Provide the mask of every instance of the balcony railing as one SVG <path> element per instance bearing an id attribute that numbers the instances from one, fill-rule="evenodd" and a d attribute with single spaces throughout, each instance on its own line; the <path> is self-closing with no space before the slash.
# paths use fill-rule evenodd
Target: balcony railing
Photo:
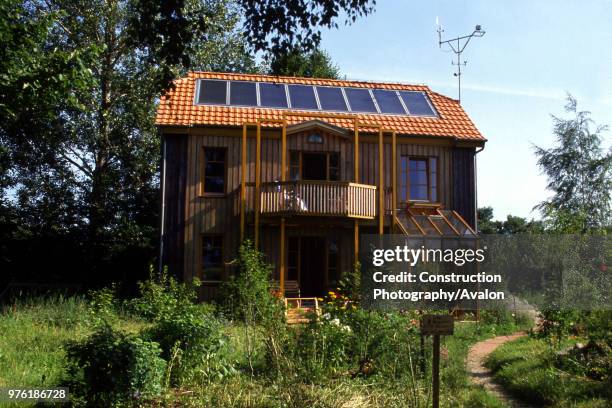
<path id="1" fill-rule="evenodd" d="M 264 215 L 284 214 L 292 215 L 334 216 L 373 219 L 377 214 L 376 186 L 346 182 L 324 181 L 292 181 L 290 182 L 282 182 L 262 183 L 260 187 L 260 212 Z"/>

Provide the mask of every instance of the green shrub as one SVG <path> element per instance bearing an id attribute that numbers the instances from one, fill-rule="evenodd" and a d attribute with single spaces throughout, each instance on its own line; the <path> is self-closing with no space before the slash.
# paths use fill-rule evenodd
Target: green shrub
<path id="1" fill-rule="evenodd" d="M 500 308 L 495 310 L 480 310 L 480 319 L 481 323 L 488 325 L 510 325 L 515 323 L 515 317 L 510 310 L 504 308 Z"/>
<path id="2" fill-rule="evenodd" d="M 233 371 L 232 365 L 218 354 L 227 339 L 223 332 L 223 323 L 213 315 L 210 305 L 197 304 L 197 289 L 199 281 L 188 284 L 179 282 L 165 270 L 156 278 L 152 270 L 150 280 L 139 282 L 140 296 L 129 302 L 129 308 L 138 315 L 152 321 L 153 325 L 144 332 L 145 337 L 160 344 L 163 356 L 168 362 L 167 383 L 174 385 L 179 385 L 221 377 Z"/>
<path id="3" fill-rule="evenodd" d="M 139 297 L 135 298 L 128 302 L 128 309 L 139 316 L 153 321 L 157 321 L 173 317 L 181 314 L 185 312 L 190 313 L 195 306 L 197 299 L 197 289 L 200 285 L 200 281 L 196 278 L 190 283 L 185 283 L 179 282 L 165 270 L 157 276 L 152 267 L 150 268 L 150 278 L 142 282 L 138 282 Z"/>
<path id="4" fill-rule="evenodd" d="M 180 385 L 223 377 L 234 372 L 232 365 L 219 353 L 227 340 L 223 332 L 223 324 L 213 315 L 202 311 L 194 304 L 192 308 L 181 307 L 182 313 L 169 316 L 163 318 L 145 332 L 145 337 L 159 343 L 163 352 L 163 356 L 169 364 L 168 377 L 168 382 L 173 385 Z"/>
<path id="5" fill-rule="evenodd" d="M 348 315 L 348 322 L 354 333 L 353 353 L 359 364 L 361 374 L 380 373 L 386 377 L 397 378 L 407 375 L 414 375 L 414 366 L 418 360 L 418 321 L 414 313 L 387 313 L 357 309 Z M 364 365 L 368 365 L 368 370 L 364 371 Z"/>
<path id="6" fill-rule="evenodd" d="M 354 339 L 351 327 L 343 323 L 339 319 L 327 314 L 320 319 L 312 321 L 299 332 L 296 343 L 294 347 L 295 361 L 302 377 L 308 381 L 314 381 L 319 378 L 337 374 L 350 368 L 351 345 Z"/>
<path id="7" fill-rule="evenodd" d="M 115 284 L 110 285 L 112 286 L 94 290 L 88 291 L 89 303 L 88 301 L 89 320 L 94 326 L 99 325 L 109 324 L 117 321 L 117 316 L 116 311 L 117 307 L 116 290 Z"/>
<path id="8" fill-rule="evenodd" d="M 229 317 L 251 324 L 262 324 L 268 320 L 278 318 L 278 311 L 281 306 L 280 297 L 273 286 L 271 280 L 272 267 L 265 262 L 263 254 L 255 249 L 248 239 L 239 247 L 238 268 L 238 273 L 223 284 L 221 288 L 224 310 Z"/>
<path id="9" fill-rule="evenodd" d="M 272 267 L 264 261 L 264 255 L 253 247 L 252 243 L 247 240 L 240 246 L 238 261 L 238 273 L 223 284 L 221 297 L 224 301 L 223 308 L 227 316 L 240 322 L 244 329 L 245 350 L 251 374 L 254 374 L 254 360 L 256 352 L 255 339 L 261 335 L 264 340 L 265 361 L 277 376 L 286 372 L 289 367 L 289 362 L 283 352 L 287 347 L 286 342 L 291 341 L 285 322 L 284 306 L 280 295 L 271 283 L 271 275 Z"/>
<path id="10" fill-rule="evenodd" d="M 117 331 L 106 325 L 102 325 L 90 336 L 82 342 L 71 342 L 65 346 L 68 365 L 69 381 L 69 386 L 77 404 L 81 402 L 89 406 L 115 406 L 123 403 L 127 404 L 159 395 L 162 391 L 163 377 L 166 365 L 165 361 L 160 357 L 161 350 L 158 343 L 144 340 L 138 336 L 130 335 Z"/>

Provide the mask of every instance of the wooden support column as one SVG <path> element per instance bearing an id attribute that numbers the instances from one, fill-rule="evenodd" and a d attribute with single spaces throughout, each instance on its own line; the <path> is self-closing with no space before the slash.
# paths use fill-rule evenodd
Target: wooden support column
<path id="1" fill-rule="evenodd" d="M 241 199 L 240 206 L 240 242 L 244 241 L 245 236 L 246 208 L 246 171 L 247 149 L 247 125 L 246 122 L 243 126 L 242 133 L 241 156 L 241 184 L 240 195 Z"/>
<path id="2" fill-rule="evenodd" d="M 257 122 L 256 141 L 256 146 L 255 169 L 255 180 L 254 203 L 254 243 L 255 249 L 259 249 L 259 220 L 260 204 L 261 196 L 260 198 L 261 159 L 261 122 Z"/>
<path id="3" fill-rule="evenodd" d="M 355 262 L 359 261 L 359 223 L 357 219 L 355 219 L 354 222 L 354 246 Z"/>
<path id="4" fill-rule="evenodd" d="M 379 128 L 378 147 L 379 152 L 378 157 L 379 164 L 378 168 L 379 176 L 378 186 L 379 192 L 379 235 L 383 235 L 384 231 L 384 217 L 385 213 L 384 198 L 384 166 L 383 162 L 384 158 L 384 147 L 383 132 L 382 128 Z"/>
<path id="5" fill-rule="evenodd" d="M 357 121 L 355 118 L 354 125 L 354 179 L 355 183 L 359 183 L 359 178 L 360 180 L 359 173 L 359 126 Z"/>
<path id="6" fill-rule="evenodd" d="M 436 334 L 433 337 L 433 347 L 432 370 L 432 408 L 439 408 L 439 397 L 440 377 L 439 373 L 440 357 L 440 335 Z"/>
<path id="7" fill-rule="evenodd" d="M 280 221 L 280 260 L 279 269 L 280 274 L 279 285 L 280 294 L 283 298 L 285 295 L 284 289 L 285 283 L 285 242 L 286 238 L 285 237 L 286 221 L 284 217 Z"/>
<path id="8" fill-rule="evenodd" d="M 284 217 L 282 217 L 280 223 L 280 263 L 279 261 L 280 276 L 279 283 L 281 296 L 285 297 L 284 285 L 285 287 L 285 257 L 286 259 L 285 250 L 285 242 L 286 240 L 285 235 L 286 221 Z M 286 181 L 286 131 L 287 123 L 284 119 L 283 124 L 281 138 L 281 182 Z"/>
<path id="9" fill-rule="evenodd" d="M 359 184 L 359 127 L 357 119 L 355 117 L 354 122 L 354 178 L 354 182 Z M 354 263 L 359 262 L 359 222 L 357 218 L 354 221 Z"/>
<path id="10" fill-rule="evenodd" d="M 392 145 L 391 152 L 392 158 L 391 162 L 392 170 L 391 168 L 392 183 L 392 199 L 391 206 L 392 204 L 391 215 L 391 233 L 395 233 L 395 225 L 397 206 L 397 142 L 396 133 L 394 130 L 392 133 Z"/>

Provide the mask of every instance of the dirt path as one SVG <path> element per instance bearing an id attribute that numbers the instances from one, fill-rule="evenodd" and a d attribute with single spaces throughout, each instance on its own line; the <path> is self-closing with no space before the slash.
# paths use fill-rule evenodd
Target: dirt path
<path id="1" fill-rule="evenodd" d="M 468 372 L 474 384 L 481 385 L 490 393 L 510 407 L 515 408 L 531 408 L 530 405 L 519 402 L 511 396 L 498 384 L 494 382 L 492 372 L 484 366 L 485 361 L 488 355 L 501 345 L 507 342 L 515 340 L 521 337 L 526 336 L 526 332 L 518 332 L 511 335 L 494 337 L 494 338 L 482 341 L 475 344 L 469 350 L 466 364 Z"/>

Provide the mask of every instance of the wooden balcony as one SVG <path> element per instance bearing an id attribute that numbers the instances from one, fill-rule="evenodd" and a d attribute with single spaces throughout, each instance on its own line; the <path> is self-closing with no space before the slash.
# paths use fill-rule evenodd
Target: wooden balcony
<path id="1" fill-rule="evenodd" d="M 297 215 L 346 217 L 368 219 L 373 219 L 377 213 L 377 203 L 376 186 L 348 182 L 324 181 L 292 181 L 290 182 L 282 182 L 262 183 L 260 187 L 260 214 L 265 215 Z"/>

